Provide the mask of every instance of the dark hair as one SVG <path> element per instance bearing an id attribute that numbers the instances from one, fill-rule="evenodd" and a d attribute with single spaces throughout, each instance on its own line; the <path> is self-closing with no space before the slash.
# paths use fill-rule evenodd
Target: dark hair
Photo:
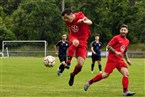
<path id="1" fill-rule="evenodd" d="M 64 10 L 61 15 L 64 16 L 65 14 L 70 15 L 72 12 L 72 10 L 68 8 Z"/>
<path id="2" fill-rule="evenodd" d="M 122 24 L 120 27 L 120 29 L 124 27 L 128 29 L 128 26 L 126 24 Z"/>
<path id="3" fill-rule="evenodd" d="M 96 34 L 95 36 L 100 36 L 100 34 Z"/>

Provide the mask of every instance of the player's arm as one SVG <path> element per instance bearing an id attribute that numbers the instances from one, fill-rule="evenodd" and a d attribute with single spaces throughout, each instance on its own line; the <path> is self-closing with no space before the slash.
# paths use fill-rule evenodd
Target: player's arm
<path id="1" fill-rule="evenodd" d="M 58 56 L 58 50 L 55 44 L 54 47 L 56 56 L 57 54 Z"/>
<path id="2" fill-rule="evenodd" d="M 108 45 L 107 46 L 106 48 L 110 51 L 114 53 L 119 56 L 122 56 L 122 53 L 115 50 L 112 46 Z"/>
<path id="3" fill-rule="evenodd" d="M 57 54 L 58 56 L 58 48 L 59 42 L 55 45 L 54 46 L 56 56 Z"/>
<path id="4" fill-rule="evenodd" d="M 85 16 L 82 12 L 78 13 L 80 14 L 80 19 L 76 22 L 80 23 L 84 23 L 90 25 L 92 24 L 92 21 Z"/>
<path id="5" fill-rule="evenodd" d="M 93 47 L 91 47 L 91 50 L 93 54 L 96 54 L 96 52 L 95 52 Z"/>
<path id="6" fill-rule="evenodd" d="M 91 45 L 91 50 L 93 54 L 96 54 L 95 50 L 94 52 L 94 47 L 93 46 L 94 42 L 92 42 Z"/>
<path id="7" fill-rule="evenodd" d="M 115 35 L 109 42 L 107 46 L 106 47 L 108 50 L 114 53 L 118 56 L 123 56 L 121 52 L 116 51 L 113 47 L 115 44 L 116 46 L 117 41 L 118 43 L 118 39 Z"/>
<path id="8" fill-rule="evenodd" d="M 107 45 L 106 47 L 108 50 L 113 52 L 114 54 L 116 51 L 112 46 L 108 45 Z"/>
<path id="9" fill-rule="evenodd" d="M 90 19 L 86 18 L 85 20 L 84 18 L 82 22 L 89 25 L 92 25 L 92 21 Z"/>
<path id="10" fill-rule="evenodd" d="M 89 19 L 85 17 L 83 19 L 79 19 L 78 22 L 79 23 L 84 23 L 90 25 L 92 24 L 92 21 Z"/>
<path id="11" fill-rule="evenodd" d="M 131 65 L 131 61 L 129 59 L 127 51 L 124 52 L 124 57 L 126 61 L 129 65 Z"/>

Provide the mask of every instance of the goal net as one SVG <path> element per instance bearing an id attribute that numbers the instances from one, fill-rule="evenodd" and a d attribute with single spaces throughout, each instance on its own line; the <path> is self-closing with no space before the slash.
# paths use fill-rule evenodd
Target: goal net
<path id="1" fill-rule="evenodd" d="M 43 40 L 34 40 L 30 41 L 24 40 L 20 40 L 22 41 L 3 41 L 2 44 L 2 52 L 4 57 L 18 56 L 27 57 L 39 57 L 44 56 L 42 57 L 46 56 L 47 44 L 47 42 Z"/>

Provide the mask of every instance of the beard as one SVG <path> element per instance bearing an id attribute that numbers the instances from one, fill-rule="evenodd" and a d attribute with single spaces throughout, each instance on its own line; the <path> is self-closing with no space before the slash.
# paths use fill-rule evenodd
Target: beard
<path id="1" fill-rule="evenodd" d="M 123 37 L 126 37 L 127 35 L 127 33 L 121 33 L 119 34 Z"/>

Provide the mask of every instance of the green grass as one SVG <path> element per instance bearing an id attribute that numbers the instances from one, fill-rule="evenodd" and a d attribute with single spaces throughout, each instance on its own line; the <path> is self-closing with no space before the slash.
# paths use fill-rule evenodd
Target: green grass
<path id="1" fill-rule="evenodd" d="M 68 85 L 69 75 L 72 71 L 74 68 L 76 61 L 75 57 L 72 62 L 71 68 L 69 70 L 65 70 L 62 77 L 58 77 L 56 73 L 57 67 L 58 69 L 59 63 L 58 58 L 56 58 L 56 63 L 54 67 L 50 68 L 45 67 L 43 64 L 43 58 L 26 58 L 28 57 L 22 58 L 17 57 L 15 58 L 0 58 L 0 96 L 3 97 L 122 97 L 122 87 L 121 83 L 122 79 L 122 75 L 115 69 L 113 73 L 111 74 L 109 78 L 93 84 L 94 85 L 91 85 L 87 92 L 83 90 L 83 87 L 87 80 L 91 79 L 93 77 L 98 73 L 98 68 L 96 64 L 95 69 L 95 73 L 93 74 L 90 73 L 90 67 L 91 59 L 89 58 L 86 59 L 85 64 L 81 72 L 75 77 L 75 81 L 73 86 L 71 87 Z M 131 60 L 133 64 L 132 66 L 129 66 L 130 76 L 129 90 L 136 92 L 136 95 L 133 97 L 145 97 L 144 92 L 145 85 L 144 84 L 145 77 L 144 73 L 145 67 L 145 59 L 141 58 L 132 58 Z M 104 69 L 104 67 L 106 62 L 106 58 L 102 58 L 102 63 Z"/>

